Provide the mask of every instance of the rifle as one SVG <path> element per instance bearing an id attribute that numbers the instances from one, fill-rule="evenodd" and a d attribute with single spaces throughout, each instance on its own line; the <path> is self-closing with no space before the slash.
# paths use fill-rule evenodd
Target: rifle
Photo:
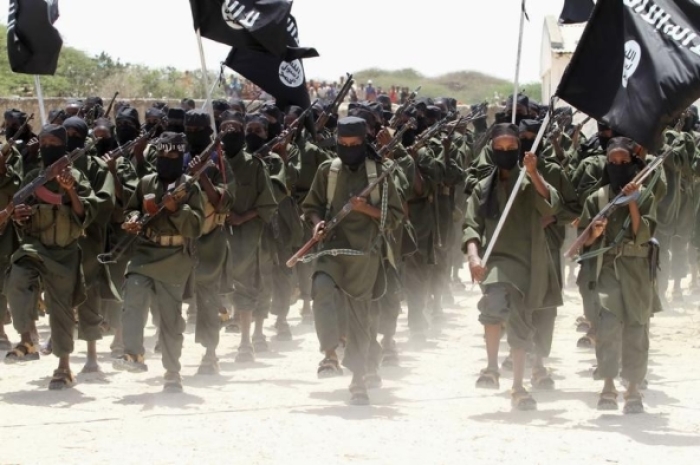
<path id="1" fill-rule="evenodd" d="M 18 138 L 26 128 L 29 122 L 34 118 L 33 112 L 18 129 L 14 136 L 8 139 L 1 149 L 1 153 L 3 157 L 7 157 L 11 153 L 10 150 L 15 144 Z"/>
<path id="2" fill-rule="evenodd" d="M 383 158 L 387 156 L 392 153 L 401 141 L 404 134 L 407 130 L 416 128 L 416 123 L 415 119 L 411 118 L 400 130 L 396 132 L 391 140 L 384 146 L 378 150 L 378 154 Z"/>
<path id="3" fill-rule="evenodd" d="M 576 125 L 572 134 L 572 140 L 574 149 L 577 150 L 580 146 L 580 134 L 582 129 L 592 118 L 589 116 L 580 123 Z"/>
<path id="4" fill-rule="evenodd" d="M 413 104 L 418 93 L 421 89 L 421 86 L 418 86 L 407 98 L 405 102 L 398 108 L 396 112 L 392 117 L 389 123 L 389 128 L 396 129 L 403 115 L 412 104 Z"/>
<path id="5" fill-rule="evenodd" d="M 289 268 L 293 268 L 317 243 L 327 236 L 329 232 L 333 230 L 353 209 L 353 204 L 349 200 L 343 207 L 325 226 L 322 233 L 319 238 L 313 237 L 285 263 Z M 388 168 L 358 194 L 357 197 L 368 197 L 374 189 L 397 169 L 398 164 L 395 160 Z"/>
<path id="6" fill-rule="evenodd" d="M 317 120 L 315 124 L 316 131 L 319 132 L 324 128 L 331 115 L 337 115 L 340 105 L 345 99 L 350 90 L 353 83 L 352 75 L 348 73 L 344 84 L 336 96 L 332 104 L 326 107 Z"/>
<path id="7" fill-rule="evenodd" d="M 619 208 L 637 200 L 639 196 L 639 191 L 627 197 L 621 192 L 611 201 L 591 220 L 589 224 L 577 238 L 565 254 L 567 258 L 575 259 L 579 251 L 590 238 L 594 225 L 598 221 L 608 218 L 611 214 Z M 643 183 L 649 175 L 663 163 L 668 156 L 672 153 L 673 149 L 669 149 L 657 157 L 635 176 L 632 182 L 639 184 Z"/>
<path id="8" fill-rule="evenodd" d="M 119 146 L 113 150 L 107 153 L 106 155 L 110 160 L 114 160 L 125 153 L 129 151 L 137 145 L 144 140 L 150 140 L 155 133 L 156 127 L 153 127 L 150 131 L 146 132 L 144 131 L 140 136 L 133 140 L 121 146 Z"/>
<path id="9" fill-rule="evenodd" d="M 110 264 L 117 263 L 121 258 L 130 248 L 137 238 L 143 235 L 148 225 L 161 215 L 166 210 L 164 198 L 169 195 L 179 205 L 185 200 L 190 189 L 199 179 L 209 167 L 215 166 L 214 161 L 208 160 L 201 168 L 191 174 L 191 177 L 165 194 L 160 203 L 152 205 L 146 201 L 145 213 L 141 216 L 137 222 L 141 227 L 137 234 L 130 235 L 124 238 L 108 253 L 100 254 L 97 257 L 98 262 L 102 264 Z"/>
<path id="10" fill-rule="evenodd" d="M 116 99 L 120 92 L 116 91 L 109 104 L 104 114 L 104 118 L 109 118 L 109 116 L 110 114 Z"/>
<path id="11" fill-rule="evenodd" d="M 459 126 L 465 126 L 474 121 L 479 119 L 486 118 L 487 114 L 488 104 L 485 102 L 478 106 L 475 110 L 471 112 L 467 115 L 459 118 L 455 121 L 447 124 L 450 128 L 447 135 L 451 137 Z"/>
<path id="12" fill-rule="evenodd" d="M 262 159 L 269 152 L 276 146 L 283 143 L 286 146 L 292 139 L 300 125 L 306 118 L 312 109 L 314 104 L 319 100 L 317 100 L 310 106 L 304 110 L 300 116 L 291 123 L 287 129 L 274 138 L 267 142 L 252 154 L 252 155 Z"/>
<path id="13" fill-rule="evenodd" d="M 78 148 L 58 159 L 48 167 L 41 171 L 39 175 L 13 195 L 12 205 L 20 205 L 25 203 L 36 191 L 39 188 L 55 178 L 63 172 L 67 167 L 71 165 L 84 154 L 93 148 L 100 139 L 97 139 L 89 144 L 82 148 Z"/>
<path id="14" fill-rule="evenodd" d="M 443 128 L 446 125 L 450 122 L 454 114 L 455 113 L 449 112 L 446 117 L 440 120 L 435 123 L 430 127 L 423 131 L 418 137 L 415 143 L 410 148 L 412 152 L 416 153 L 422 148 L 426 146 L 431 138 L 435 137 Z"/>

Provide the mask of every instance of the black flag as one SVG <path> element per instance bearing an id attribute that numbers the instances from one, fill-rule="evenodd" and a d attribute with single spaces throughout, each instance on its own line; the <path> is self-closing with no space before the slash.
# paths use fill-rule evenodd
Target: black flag
<path id="1" fill-rule="evenodd" d="M 310 107 L 310 102 L 302 59 L 320 56 L 314 48 L 298 47 L 298 32 L 295 19 L 289 14 L 286 29 L 287 56 L 283 59 L 267 52 L 254 49 L 233 47 L 224 63 L 230 68 L 246 78 L 274 97 L 276 101 L 276 105 L 282 109 L 289 105 L 295 105 L 305 108 Z"/>
<path id="2" fill-rule="evenodd" d="M 292 3 L 287 0 L 190 0 L 195 30 L 199 29 L 202 36 L 214 41 L 235 47 L 263 50 L 281 58 L 287 54 L 287 22 L 291 9 Z"/>
<path id="3" fill-rule="evenodd" d="M 59 57 L 63 42 L 58 31 L 52 26 L 58 17 L 58 0 L 10 0 L 9 7 L 7 38 L 8 57 L 12 71 L 16 73 L 43 75 L 53 75 L 56 71 Z"/>
<path id="4" fill-rule="evenodd" d="M 582 37 L 557 89 L 557 95 L 581 111 L 608 124 L 616 131 L 633 139 L 650 151 L 657 150 L 662 143 L 662 131 L 700 96 L 700 6 L 693 0 L 598 0 L 594 11 L 583 33 Z"/>
<path id="5" fill-rule="evenodd" d="M 595 6 L 593 0 L 565 0 L 564 6 L 559 18 L 559 24 L 568 24 L 583 23 L 589 20 Z"/>

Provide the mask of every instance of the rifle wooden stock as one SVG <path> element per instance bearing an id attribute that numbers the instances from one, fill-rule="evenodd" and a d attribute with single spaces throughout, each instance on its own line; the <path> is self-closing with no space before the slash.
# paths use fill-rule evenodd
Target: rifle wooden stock
<path id="1" fill-rule="evenodd" d="M 117 97 L 119 94 L 118 90 L 113 96 L 106 110 L 105 111 L 104 117 L 108 119 L 110 114 Z"/>
<path id="2" fill-rule="evenodd" d="M 390 142 L 378 150 L 378 154 L 383 157 L 387 156 L 393 152 L 401 141 L 403 136 L 407 130 L 416 128 L 416 123 L 414 119 L 411 119 L 408 123 L 403 126 L 400 130 L 396 132 Z"/>
<path id="3" fill-rule="evenodd" d="M 324 227 L 322 236 L 318 238 L 313 237 L 289 259 L 286 263 L 289 268 L 293 268 L 318 242 L 327 236 L 329 232 L 333 230 L 353 209 L 352 201 L 348 201 L 343 207 Z M 375 188 L 396 170 L 398 163 L 394 161 L 391 166 L 387 168 L 373 181 L 355 197 L 368 197 Z"/>
<path id="4" fill-rule="evenodd" d="M 34 114 L 32 113 L 26 119 L 18 129 L 14 136 L 9 139 L 5 143 L 2 148 L 2 156 L 7 157 L 11 153 L 11 149 L 15 144 L 17 140 L 18 136 L 22 134 L 28 125 L 29 121 L 30 121 L 34 118 Z"/>
<path id="5" fill-rule="evenodd" d="M 403 115 L 406 111 L 414 102 L 416 98 L 418 93 L 421 89 L 421 86 L 418 86 L 407 98 L 405 102 L 398 108 L 396 112 L 392 117 L 389 123 L 389 128 L 396 129 Z"/>
<path id="6" fill-rule="evenodd" d="M 615 210 L 621 206 L 626 205 L 626 203 L 621 202 L 625 197 L 621 192 L 600 211 L 595 217 L 591 219 L 590 223 L 576 239 L 564 255 L 568 258 L 575 259 L 578 255 L 579 250 L 583 247 L 590 237 L 595 223 L 610 216 Z M 639 184 L 643 183 L 651 173 L 653 173 L 665 160 L 673 150 L 669 149 L 657 157 L 642 170 L 633 178 L 632 182 Z"/>
<path id="7" fill-rule="evenodd" d="M 353 75 L 347 74 L 346 80 L 343 86 L 336 96 L 332 104 L 323 111 L 317 120 L 315 124 L 316 131 L 322 131 L 331 115 L 337 115 L 340 105 L 345 99 L 350 90 L 353 83 Z"/>

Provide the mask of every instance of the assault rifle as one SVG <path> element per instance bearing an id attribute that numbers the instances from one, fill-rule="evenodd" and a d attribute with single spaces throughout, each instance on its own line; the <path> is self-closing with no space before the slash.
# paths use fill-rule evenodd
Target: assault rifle
<path id="1" fill-rule="evenodd" d="M 627 197 L 621 192 L 611 201 L 591 220 L 589 224 L 577 238 L 565 254 L 567 258 L 575 259 L 578 255 L 580 250 L 585 244 L 591 236 L 594 226 L 596 222 L 607 218 L 615 211 L 619 208 L 637 200 L 639 196 L 639 191 Z M 662 154 L 658 156 L 651 162 L 647 165 L 633 178 L 632 182 L 640 184 L 662 164 L 668 156 L 672 153 L 673 149 L 668 149 Z"/>
<path id="2" fill-rule="evenodd" d="M 407 98 L 405 102 L 398 108 L 396 112 L 392 117 L 389 123 L 389 128 L 396 129 L 402 117 L 407 110 L 414 102 L 416 98 L 418 93 L 421 89 L 421 86 L 418 86 Z"/>
<path id="3" fill-rule="evenodd" d="M 107 153 L 106 155 L 111 161 L 126 153 L 139 144 L 145 140 L 150 140 L 154 135 L 156 130 L 156 126 L 146 133 L 145 131 L 139 136 L 135 139 L 121 146 L 119 146 L 113 150 Z"/>
<path id="4" fill-rule="evenodd" d="M 392 153 L 396 148 L 401 141 L 404 133 L 410 129 L 415 129 L 416 125 L 415 119 L 411 118 L 400 130 L 396 132 L 391 140 L 384 146 L 378 150 L 378 154 L 383 158 Z"/>
<path id="5" fill-rule="evenodd" d="M 580 141 L 581 131 L 584 126 L 593 118 L 589 116 L 581 122 L 575 126 L 574 130 L 571 136 L 574 149 L 577 150 L 580 146 Z"/>
<path id="6" fill-rule="evenodd" d="M 102 264 L 112 264 L 118 262 L 136 240 L 140 236 L 144 234 L 147 227 L 166 210 L 165 203 L 165 198 L 170 197 L 179 205 L 186 199 L 191 187 L 195 184 L 209 167 L 214 166 L 213 160 L 208 160 L 201 168 L 190 174 L 191 177 L 168 192 L 164 196 L 160 203 L 149 202 L 149 199 L 145 199 L 145 212 L 136 223 L 140 225 L 139 232 L 133 235 L 130 235 L 121 240 L 110 252 L 97 255 L 98 262 Z M 207 152 L 211 152 L 210 147 Z"/>
<path id="7" fill-rule="evenodd" d="M 345 99 L 351 88 L 353 83 L 354 83 L 352 75 L 348 73 L 344 84 L 336 96 L 332 104 L 326 107 L 317 120 L 315 124 L 316 131 L 319 132 L 324 128 L 331 115 L 338 115 L 339 107 Z"/>
<path id="8" fill-rule="evenodd" d="M 104 118 L 109 118 L 109 116 L 110 114 L 116 99 L 119 94 L 119 93 L 117 90 L 112 98 L 104 114 Z"/>
<path id="9" fill-rule="evenodd" d="M 274 138 L 267 142 L 251 155 L 262 158 L 276 146 L 282 144 L 286 145 L 290 143 L 300 126 L 311 111 L 314 104 L 319 100 L 317 100 L 310 106 L 304 110 L 300 116 L 291 123 L 287 129 Z"/>
<path id="10" fill-rule="evenodd" d="M 1 153 L 3 157 L 9 157 L 11 148 L 16 144 L 17 139 L 27 127 L 29 122 L 34 118 L 33 112 L 22 124 L 18 129 L 14 136 L 7 140 L 1 149 Z"/>
<path id="11" fill-rule="evenodd" d="M 71 165 L 88 151 L 91 150 L 100 139 L 97 139 L 84 147 L 76 149 L 68 154 L 63 156 L 41 171 L 37 177 L 14 194 L 12 201 L 13 206 L 24 204 L 38 189 L 57 177 L 68 167 Z"/>
<path id="12" fill-rule="evenodd" d="M 410 152 L 416 153 L 422 148 L 426 146 L 431 139 L 441 132 L 444 126 L 445 126 L 452 120 L 454 113 L 449 112 L 446 117 L 440 120 L 435 123 L 430 127 L 423 131 L 417 138 L 414 144 L 410 148 Z"/>
<path id="13" fill-rule="evenodd" d="M 351 201 L 348 201 L 336 216 L 326 223 L 324 228 L 319 238 L 313 237 L 285 263 L 289 268 L 293 268 L 315 245 L 326 237 L 330 231 L 337 227 L 340 222 L 353 210 L 353 205 Z M 357 195 L 357 197 L 368 197 L 374 189 L 397 169 L 398 163 L 394 161 L 391 166 L 387 168 L 374 180 Z"/>

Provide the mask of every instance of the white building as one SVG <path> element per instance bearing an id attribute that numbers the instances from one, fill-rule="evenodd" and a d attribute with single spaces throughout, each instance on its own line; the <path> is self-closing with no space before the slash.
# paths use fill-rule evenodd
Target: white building
<path id="1" fill-rule="evenodd" d="M 541 46 L 541 60 L 542 96 L 542 102 L 548 102 L 555 93 L 558 85 L 569 62 L 577 46 L 586 24 L 587 23 L 559 25 L 558 20 L 555 16 L 546 16 L 544 23 L 543 34 Z"/>

